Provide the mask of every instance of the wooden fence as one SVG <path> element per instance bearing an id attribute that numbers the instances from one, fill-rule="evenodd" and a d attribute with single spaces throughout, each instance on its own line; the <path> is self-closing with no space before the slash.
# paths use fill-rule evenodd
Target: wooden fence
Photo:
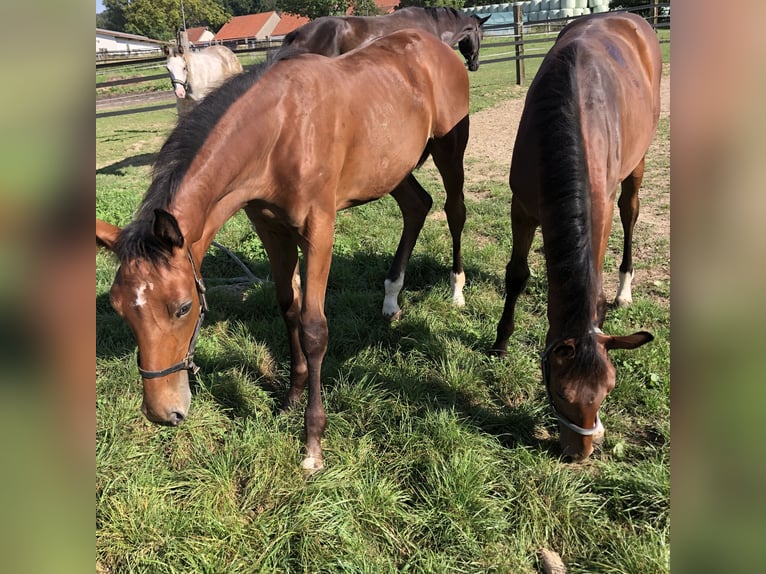
<path id="1" fill-rule="evenodd" d="M 513 5 L 514 23 L 491 24 L 491 18 L 484 27 L 486 34 L 481 50 L 503 47 L 513 48 L 511 55 L 501 55 L 481 59 L 482 66 L 515 60 L 515 81 L 518 86 L 526 83 L 525 60 L 544 57 L 547 51 L 535 51 L 535 47 L 551 42 L 551 33 L 556 32 L 578 17 L 552 19 L 543 21 L 523 22 L 522 4 L 518 2 Z M 163 68 L 162 73 L 138 77 L 110 80 L 96 83 L 96 88 L 101 88 L 140 83 L 169 78 L 163 66 L 165 56 L 138 60 L 101 62 L 96 64 L 96 71 L 121 67 L 154 66 Z M 670 7 L 669 2 L 655 2 L 625 10 L 638 13 L 645 17 L 655 29 L 670 29 L 670 17 L 662 15 L 662 9 Z M 96 118 L 133 114 L 176 107 L 174 102 L 132 108 L 96 112 Z M 270 42 L 255 47 L 235 50 L 236 55 L 259 53 L 266 53 L 279 47 L 280 44 Z M 490 32 L 502 32 L 509 31 L 507 36 L 500 35 L 494 36 Z M 506 40 L 486 42 L 488 38 L 507 38 Z M 173 94 L 168 87 L 168 97 Z"/>

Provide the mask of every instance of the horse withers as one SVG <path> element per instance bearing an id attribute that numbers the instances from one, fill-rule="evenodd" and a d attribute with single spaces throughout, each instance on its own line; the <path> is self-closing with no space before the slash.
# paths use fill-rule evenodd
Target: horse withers
<path id="1" fill-rule="evenodd" d="M 548 284 L 548 331 L 542 359 L 542 373 L 550 405 L 559 423 L 563 457 L 581 461 L 592 453 L 594 440 L 604 435 L 598 409 L 615 384 L 615 370 L 607 354 L 612 349 L 635 349 L 654 338 L 644 331 L 625 336 L 610 336 L 601 331 L 607 304 L 602 284 L 603 261 L 611 228 L 617 185 L 622 185 L 618 204 L 624 232 L 624 242 L 617 305 L 631 302 L 632 238 L 639 207 L 638 194 L 644 171 L 645 155 L 656 129 L 660 108 L 661 55 L 656 34 L 646 21 L 634 14 L 616 13 L 581 17 L 563 29 L 544 60 L 528 92 L 513 151 L 509 182 L 513 193 L 511 211 L 513 246 L 505 277 L 506 301 L 491 352 L 504 356 L 514 327 L 514 306 L 530 275 L 527 259 L 537 225 L 542 227 Z"/>
<path id="2" fill-rule="evenodd" d="M 450 7 L 406 7 L 390 14 L 379 16 L 330 16 L 318 18 L 287 34 L 283 42 L 282 50 L 291 50 L 304 51 L 334 57 L 347 52 L 375 38 L 406 28 L 415 28 L 424 30 L 437 37 L 450 46 L 458 45 L 458 49 L 464 57 L 469 70 L 476 71 L 479 67 L 479 53 L 483 32 L 483 25 L 491 16 L 482 18 L 475 15 L 468 15 Z"/>
<path id="3" fill-rule="evenodd" d="M 193 351 L 207 304 L 200 268 L 202 259 L 220 227 L 241 208 L 247 213 L 268 255 L 278 303 L 287 328 L 291 357 L 290 386 L 284 407 L 295 406 L 308 384 L 308 404 L 305 412 L 306 454 L 302 465 L 307 474 L 323 467 L 321 440 L 326 424 L 319 380 L 329 337 L 324 307 L 332 254 L 336 211 L 374 200 L 406 184 L 408 175 L 430 151 L 437 165 L 460 166 L 468 134 L 468 76 L 464 65 L 450 47 L 424 31 L 404 29 L 337 58 L 306 54 L 268 63 L 264 68 L 235 77 L 204 99 L 193 113 L 182 118 L 158 154 L 151 183 L 132 222 L 122 229 L 99 224 L 97 239 L 115 252 L 121 262 L 109 294 L 113 307 L 135 333 L 144 394 L 142 410 L 151 421 L 177 426 L 188 414 L 190 403 L 188 372 L 196 370 Z M 418 231 L 429 209 L 421 205 L 405 222 L 405 228 Z M 406 263 L 417 235 L 403 236 L 397 254 Z M 304 278 L 299 275 L 299 248 L 304 258 Z"/>
<path id="4" fill-rule="evenodd" d="M 220 45 L 213 45 L 198 51 L 185 51 L 182 46 L 163 46 L 163 53 L 167 56 L 166 67 L 168 71 L 176 98 L 179 117 L 185 115 L 204 98 L 207 94 L 219 86 L 230 77 L 242 73 L 243 69 L 237 57 L 230 49 Z"/>

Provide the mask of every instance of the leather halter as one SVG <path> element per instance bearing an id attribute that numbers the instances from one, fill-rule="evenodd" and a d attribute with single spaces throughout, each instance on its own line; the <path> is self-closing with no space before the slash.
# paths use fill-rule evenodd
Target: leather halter
<path id="1" fill-rule="evenodd" d="M 162 370 L 155 371 L 145 370 L 140 367 L 140 352 L 137 352 L 137 362 L 138 370 L 142 378 L 147 379 L 151 379 L 163 377 L 182 370 L 188 370 L 195 374 L 199 371 L 199 367 L 195 364 L 193 360 L 197 339 L 199 335 L 205 312 L 208 310 L 208 307 L 205 295 L 206 289 L 203 281 L 197 272 L 196 266 L 189 248 L 187 248 L 187 254 L 191 265 L 200 304 L 200 311 L 193 334 L 190 341 L 188 351 L 185 357 L 182 361 Z"/>
<path id="2" fill-rule="evenodd" d="M 543 377 L 549 404 L 553 414 L 561 424 L 570 430 L 583 436 L 590 436 L 600 432 L 603 428 L 598 412 L 596 414 L 596 420 L 593 428 L 589 429 L 581 427 L 570 420 L 562 413 L 556 409 L 550 389 L 550 379 L 549 356 L 554 347 L 564 339 L 560 338 L 555 340 L 547 346 L 541 356 L 541 362 Z M 590 333 L 593 334 L 603 332 L 597 327 L 593 327 Z"/>

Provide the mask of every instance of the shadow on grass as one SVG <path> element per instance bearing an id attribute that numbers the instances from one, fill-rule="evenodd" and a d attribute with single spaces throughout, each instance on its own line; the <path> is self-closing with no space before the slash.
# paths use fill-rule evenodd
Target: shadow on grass
<path id="1" fill-rule="evenodd" d="M 351 256 L 334 255 L 325 304 L 330 335 L 328 349 L 323 366 L 323 390 L 327 394 L 343 371 L 349 372 L 343 363 L 374 345 L 393 352 L 407 353 L 407 346 L 427 352 L 430 361 L 450 357 L 443 338 L 434 334 L 424 320 L 406 312 L 398 327 L 393 327 L 382 318 L 383 281 L 393 255 L 356 253 Z M 279 365 L 289 365 L 289 351 L 284 324 L 276 302 L 273 284 L 225 283 L 226 278 L 241 278 L 242 269 L 225 253 L 213 249 L 205 258 L 201 271 L 207 282 L 209 310 L 200 340 L 205 339 L 205 329 L 225 320 L 239 322 L 271 352 Z M 536 415 L 528 404 L 511 407 L 494 398 L 490 408 L 480 407 L 475 399 L 451 388 L 434 378 L 412 382 L 404 372 L 401 378 L 375 375 L 385 390 L 399 395 L 420 410 L 437 406 L 456 410 L 467 423 L 496 438 L 500 443 L 509 448 L 520 445 L 556 452 L 554 442 L 535 438 Z M 274 413 L 279 412 L 289 384 L 287 373 L 267 374 L 233 354 L 206 356 L 203 343 L 194 358 L 205 375 L 205 389 L 232 419 L 252 415 L 252 404 L 242 389 L 241 380 L 257 381 L 260 388 L 274 398 Z M 129 354 L 136 347 L 131 331 L 109 306 L 108 295 L 97 297 L 97 357 L 107 358 Z M 444 289 L 445 301 L 448 296 L 449 267 L 429 255 L 413 257 L 407 269 L 405 291 L 427 292 L 435 288 Z M 457 320 L 448 335 L 470 347 L 483 344 Z M 267 260 L 251 262 L 240 252 L 234 251 L 258 278 L 269 279 L 270 271 Z M 468 265 L 466 272 L 467 280 L 497 284 L 503 270 L 492 276 Z M 356 381 L 368 375 L 363 369 L 354 367 L 351 374 Z M 402 334 L 409 339 L 402 345 Z"/>
<path id="2" fill-rule="evenodd" d="M 135 156 L 129 157 L 96 170 L 96 175 L 112 175 L 121 176 L 125 175 L 125 169 L 132 167 L 141 167 L 153 164 L 157 157 L 157 153 L 144 153 Z"/>

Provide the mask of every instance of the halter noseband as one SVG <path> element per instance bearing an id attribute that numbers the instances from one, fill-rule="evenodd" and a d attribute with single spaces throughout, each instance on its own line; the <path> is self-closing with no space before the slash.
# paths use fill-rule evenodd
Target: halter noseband
<path id="1" fill-rule="evenodd" d="M 563 339 L 556 339 L 546 347 L 541 356 L 542 373 L 549 404 L 553 414 L 561 424 L 570 430 L 582 436 L 592 436 L 604 429 L 597 411 L 594 427 L 590 429 L 583 428 L 569 420 L 566 416 L 556 409 L 550 389 L 550 380 L 549 357 L 552 350 Z M 603 333 L 598 327 L 593 327 L 590 333 Z"/>
<path id="2" fill-rule="evenodd" d="M 147 379 L 151 379 L 163 377 L 182 370 L 188 370 L 195 374 L 199 371 L 199 367 L 195 364 L 193 360 L 197 339 L 199 335 L 205 312 L 208 310 L 208 307 L 205 295 L 206 290 L 202 279 L 198 274 L 190 249 L 187 247 L 187 254 L 191 265 L 200 304 L 200 313 L 197 320 L 194 331 L 189 344 L 188 352 L 183 360 L 163 370 L 155 371 L 143 370 L 140 365 L 140 352 L 137 352 L 137 362 L 138 370 L 142 378 Z"/>

